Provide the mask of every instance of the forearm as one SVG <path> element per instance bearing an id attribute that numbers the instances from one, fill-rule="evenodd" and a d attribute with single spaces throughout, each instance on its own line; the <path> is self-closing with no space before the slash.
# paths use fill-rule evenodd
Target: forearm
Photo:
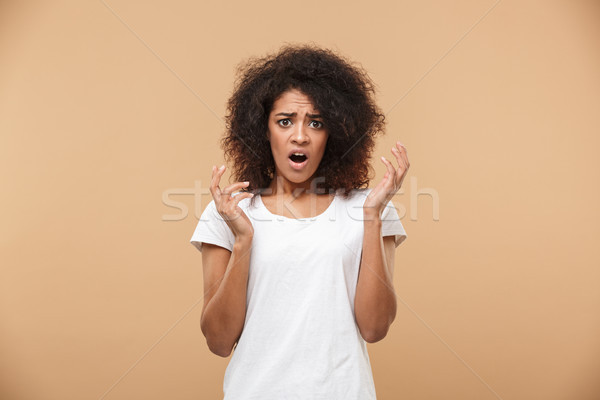
<path id="1" fill-rule="evenodd" d="M 371 217 L 365 216 L 364 227 L 364 233 L 361 262 L 354 303 L 357 324 L 364 339 L 369 342 L 375 342 L 384 338 L 396 314 L 396 297 L 393 285 L 393 278 L 387 265 L 381 230 L 382 225 L 380 217 Z"/>
<path id="2" fill-rule="evenodd" d="M 243 329 L 246 315 L 247 288 L 250 259 L 251 239 L 235 242 L 226 270 L 217 290 L 206 306 L 201 321 L 201 328 L 211 351 L 224 357 L 230 354 Z"/>

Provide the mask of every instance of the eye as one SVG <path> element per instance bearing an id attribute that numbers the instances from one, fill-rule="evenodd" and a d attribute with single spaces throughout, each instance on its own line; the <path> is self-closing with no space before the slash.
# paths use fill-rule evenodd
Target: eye
<path id="1" fill-rule="evenodd" d="M 314 128 L 319 129 L 323 127 L 323 123 L 319 121 L 315 120 L 311 121 L 311 123 L 315 122 L 319 125 Z"/>
<path id="2" fill-rule="evenodd" d="M 289 118 L 285 118 L 287 119 L 282 119 L 277 121 L 278 124 L 285 127 L 290 126 L 288 125 L 291 124 L 291 120 L 290 122 Z M 283 124 L 281 123 L 285 121 L 289 123 L 289 124 Z"/>

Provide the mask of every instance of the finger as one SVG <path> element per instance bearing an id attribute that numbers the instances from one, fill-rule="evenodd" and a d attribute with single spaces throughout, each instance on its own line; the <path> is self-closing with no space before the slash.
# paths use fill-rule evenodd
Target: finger
<path id="1" fill-rule="evenodd" d="M 222 193 L 232 193 L 236 190 L 246 186 L 249 185 L 249 182 L 247 181 L 243 182 L 237 182 L 229 186 L 224 189 L 222 189 Z"/>
<path id="2" fill-rule="evenodd" d="M 397 172 L 395 181 L 397 186 L 400 186 L 407 169 L 408 169 L 408 160 L 405 151 L 400 151 L 395 147 L 392 149 L 398 161 L 399 165 Z"/>
<path id="3" fill-rule="evenodd" d="M 407 152 L 407 148 L 401 142 L 397 142 L 397 145 L 401 156 L 404 161 L 404 165 L 406 170 L 409 168 L 410 164 L 408 160 Z"/>
<path id="4" fill-rule="evenodd" d="M 254 194 L 250 192 L 239 192 L 230 198 L 232 201 L 227 203 L 226 208 L 228 210 L 227 214 L 230 221 L 234 221 L 238 218 L 244 215 L 244 210 L 240 211 L 238 208 L 238 203 L 243 199 L 252 197 Z"/>
<path id="5" fill-rule="evenodd" d="M 395 169 L 389 160 L 387 160 L 383 155 L 381 158 L 384 163 L 386 166 L 388 174 L 389 174 L 388 177 L 393 178 L 395 174 Z"/>
<path id="6" fill-rule="evenodd" d="M 221 190 L 219 186 L 220 180 L 225 170 L 225 165 L 223 165 L 216 170 L 215 183 L 215 187 L 216 193 L 220 195 L 222 191 Z"/>
<path id="7" fill-rule="evenodd" d="M 237 205 L 241 200 L 246 198 L 250 198 L 254 196 L 254 194 L 250 192 L 243 192 L 238 194 L 233 197 L 234 204 Z"/>
<path id="8" fill-rule="evenodd" d="M 399 141 L 396 143 L 396 147 L 402 152 L 407 153 L 407 149 L 406 146 Z"/>
<path id="9" fill-rule="evenodd" d="M 390 182 L 392 182 L 392 187 L 395 183 L 396 171 L 390 161 L 386 159 L 386 158 L 382 156 L 382 160 L 386 165 L 389 179 L 386 182 L 387 185 Z M 389 192 L 392 189 L 388 189 Z"/>
<path id="10" fill-rule="evenodd" d="M 392 152 L 398 162 L 399 166 L 401 166 L 404 164 L 401 153 L 400 152 L 397 147 L 392 147 Z"/>
<path id="11" fill-rule="evenodd" d="M 216 166 L 214 165 L 213 164 L 212 168 L 210 185 L 209 187 L 210 191 L 213 196 L 214 197 L 216 193 L 216 183 L 215 185 L 216 179 Z"/>
<path id="12" fill-rule="evenodd" d="M 400 156 L 399 157 L 399 161 L 400 167 L 399 167 L 397 172 L 395 181 L 397 189 L 398 188 L 400 188 L 402 184 L 403 180 L 410 165 L 408 161 L 408 156 L 407 158 L 406 152 L 404 148 L 401 148 Z"/>
<path id="13" fill-rule="evenodd" d="M 403 162 L 399 164 L 403 165 L 407 165 L 407 152 L 406 148 L 402 145 L 400 144 L 396 144 L 396 145 L 393 149 L 395 156 L 396 154 L 398 159 L 403 161 Z"/>

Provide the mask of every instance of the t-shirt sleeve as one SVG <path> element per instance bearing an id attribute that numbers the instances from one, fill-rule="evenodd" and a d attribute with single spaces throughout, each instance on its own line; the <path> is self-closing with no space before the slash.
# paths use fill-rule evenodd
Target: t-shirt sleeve
<path id="1" fill-rule="evenodd" d="M 215 204 L 212 199 L 203 212 L 197 225 L 190 241 L 201 253 L 202 251 L 202 243 L 208 243 L 220 246 L 232 251 L 235 240 L 233 233 L 223 218 L 218 212 Z"/>
<path id="2" fill-rule="evenodd" d="M 407 235 L 401 222 L 396 209 L 391 199 L 387 204 L 382 214 L 382 236 L 394 236 L 395 240 L 395 247 L 397 247 L 406 239 Z"/>

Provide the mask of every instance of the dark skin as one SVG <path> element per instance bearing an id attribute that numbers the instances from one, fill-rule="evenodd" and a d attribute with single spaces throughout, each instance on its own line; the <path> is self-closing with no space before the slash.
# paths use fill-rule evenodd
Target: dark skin
<path id="1" fill-rule="evenodd" d="M 319 215 L 325 211 L 333 199 L 331 194 L 315 194 L 312 184 L 327 141 L 327 132 L 308 97 L 295 89 L 282 94 L 276 101 L 269 116 L 269 129 L 268 136 L 276 166 L 276 175 L 269 186 L 270 192 L 260 197 L 271 214 L 283 215 L 289 218 L 308 218 Z M 211 351 L 225 358 L 230 354 L 242 331 L 246 312 L 246 289 L 248 280 L 249 256 L 254 233 L 253 227 L 248 217 L 238 205 L 242 199 L 251 197 L 252 193 L 241 193 L 231 197 L 232 193 L 247 186 L 249 182 L 236 182 L 222 189 L 218 186 L 225 169 L 224 165 L 219 168 L 213 167 L 210 190 L 217 210 L 229 226 L 235 238 L 233 252 L 215 245 L 203 244 L 203 262 L 205 298 L 201 321 L 201 327 Z M 385 157 L 381 159 L 387 169 L 383 178 L 367 197 L 363 208 L 364 222 L 364 236 L 360 269 L 355 298 L 355 312 L 357 324 L 363 338 L 371 343 L 381 340 L 386 334 L 396 314 L 396 296 L 393 288 L 394 236 L 381 237 L 381 215 L 387 203 L 400 188 L 409 166 L 405 148 L 399 141 L 391 151 L 398 163 L 397 169 Z M 306 166 L 300 168 L 293 168 L 288 156 L 292 149 L 304 149 L 309 155 Z M 276 115 L 281 113 L 294 116 Z"/>
<path id="2" fill-rule="evenodd" d="M 409 167 L 406 148 L 399 141 L 391 150 L 399 165 L 396 169 L 390 161 L 381 156 L 382 161 L 386 166 L 387 170 L 383 178 L 377 186 L 372 189 L 363 206 L 364 226 L 364 234 L 360 268 L 354 304 L 357 324 L 365 341 L 372 343 L 379 341 L 385 337 L 395 317 L 397 307 L 396 296 L 393 285 L 393 277 L 395 246 L 393 236 L 381 236 L 382 221 L 381 216 L 386 205 L 400 188 Z"/>
<path id="3" fill-rule="evenodd" d="M 308 96 L 297 90 L 293 89 L 283 93 L 274 103 L 268 119 L 268 138 L 276 168 L 275 177 L 271 182 L 267 193 L 260 196 L 264 204 L 273 214 L 285 216 L 289 218 L 302 218 L 313 217 L 325 211 L 333 199 L 333 195 L 327 194 L 316 194 L 313 186 L 315 182 L 315 175 L 324 153 L 328 136 L 328 132 L 318 111 L 314 107 Z M 305 152 L 308 156 L 305 166 L 298 169 L 293 167 L 289 159 L 289 153 L 294 150 Z"/>

